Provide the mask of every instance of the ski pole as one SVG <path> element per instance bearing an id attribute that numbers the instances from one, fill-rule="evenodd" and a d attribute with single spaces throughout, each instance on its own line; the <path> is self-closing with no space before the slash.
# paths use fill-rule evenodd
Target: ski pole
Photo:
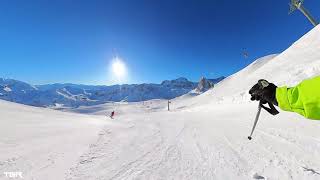
<path id="1" fill-rule="evenodd" d="M 251 140 L 252 138 L 253 133 L 254 131 L 259 118 L 261 110 L 261 102 L 260 100 L 258 107 L 258 109 L 254 123 L 250 136 L 248 136 L 248 139 Z"/>

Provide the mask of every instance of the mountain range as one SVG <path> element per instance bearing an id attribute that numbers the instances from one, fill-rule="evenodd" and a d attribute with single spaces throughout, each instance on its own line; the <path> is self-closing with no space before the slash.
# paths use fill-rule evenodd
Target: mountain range
<path id="1" fill-rule="evenodd" d="M 193 90 L 199 86 L 197 82 L 192 82 L 185 78 L 180 78 L 173 80 L 166 80 L 159 84 L 150 83 L 138 84 L 130 84 L 106 86 L 96 85 L 84 85 L 67 83 L 63 84 L 29 85 L 31 84 L 16 80 L 0 78 L 0 99 L 23 104 L 41 107 L 73 107 L 95 105 L 110 102 L 110 101 L 117 102 L 123 101 L 130 102 L 146 101 L 152 99 L 171 99 L 187 93 Z M 213 84 L 217 83 L 225 77 L 220 77 L 215 79 L 208 79 L 202 78 L 200 82 L 207 81 Z"/>

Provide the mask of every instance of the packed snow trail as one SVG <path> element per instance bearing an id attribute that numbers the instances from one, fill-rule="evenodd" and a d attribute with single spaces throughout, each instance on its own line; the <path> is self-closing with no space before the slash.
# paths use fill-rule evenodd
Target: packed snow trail
<path id="1" fill-rule="evenodd" d="M 111 126 L 106 126 L 100 133 L 98 140 L 92 144 L 87 152 L 83 154 L 77 164 L 72 168 L 67 179 L 166 179 L 219 179 L 223 180 L 234 179 L 255 179 L 259 178 L 274 179 L 319 179 L 320 163 L 319 149 L 320 145 L 320 135 L 319 131 L 320 125 L 317 121 L 309 121 L 290 113 L 283 113 L 277 117 L 271 116 L 266 112 L 262 112 L 260 121 L 252 141 L 248 141 L 247 136 L 250 131 L 256 109 L 256 103 L 249 103 L 242 106 L 227 104 L 211 108 L 210 113 L 203 109 L 196 110 L 190 109 L 182 111 L 168 112 L 152 112 L 145 114 L 129 114 L 118 117 L 117 122 Z M 232 108 L 232 113 L 226 111 Z"/>

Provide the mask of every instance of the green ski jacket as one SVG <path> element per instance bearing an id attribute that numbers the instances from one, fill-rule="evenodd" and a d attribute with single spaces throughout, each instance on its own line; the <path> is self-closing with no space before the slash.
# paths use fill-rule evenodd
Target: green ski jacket
<path id="1" fill-rule="evenodd" d="M 276 98 L 278 102 L 279 107 L 283 110 L 285 111 L 289 111 L 298 113 L 307 118 L 315 120 L 320 120 L 320 76 L 318 76 L 311 79 L 308 79 L 301 82 L 301 83 L 294 87 L 289 88 L 285 86 L 283 87 L 278 87 L 276 90 Z"/>

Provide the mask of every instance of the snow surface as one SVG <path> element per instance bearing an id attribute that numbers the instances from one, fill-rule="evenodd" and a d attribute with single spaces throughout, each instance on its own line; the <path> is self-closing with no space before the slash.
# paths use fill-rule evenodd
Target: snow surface
<path id="1" fill-rule="evenodd" d="M 74 109 L 62 108 L 64 112 L 26 106 L 0 101 L 0 171 L 22 171 L 25 179 L 56 179 L 79 180 L 112 179 L 194 179 L 241 180 L 256 179 L 281 180 L 291 179 L 300 180 L 313 180 L 320 179 L 320 125 L 319 121 L 308 120 L 297 114 L 283 111 L 277 116 L 272 116 L 263 110 L 256 130 L 251 141 L 247 139 L 251 129 L 257 108 L 257 103 L 249 102 L 248 90 L 259 78 L 264 78 L 279 85 L 294 85 L 304 79 L 320 74 L 320 27 L 319 25 L 281 54 L 268 56 L 259 59 L 244 69 L 220 82 L 211 90 L 198 96 L 188 94 L 172 100 L 170 112 L 166 111 L 167 101 L 161 100 L 154 100 L 132 103 L 110 103 L 88 107 L 84 106 Z M 116 114 L 113 120 L 107 117 L 114 109 Z M 1 173 L 0 178 L 6 178 Z"/>
<path id="2" fill-rule="evenodd" d="M 0 100 L 0 115 L 1 113 L 0 123 L 0 179 L 7 179 L 3 172 L 14 172 L 18 171 L 23 173 L 24 179 L 40 179 L 38 180 L 50 179 L 54 180 L 63 179 L 71 166 L 76 163 L 78 159 L 88 148 L 91 142 L 95 141 L 98 133 L 103 125 L 107 123 L 100 117 L 70 113 L 66 113 L 48 109 L 38 108 L 17 104 Z"/>

